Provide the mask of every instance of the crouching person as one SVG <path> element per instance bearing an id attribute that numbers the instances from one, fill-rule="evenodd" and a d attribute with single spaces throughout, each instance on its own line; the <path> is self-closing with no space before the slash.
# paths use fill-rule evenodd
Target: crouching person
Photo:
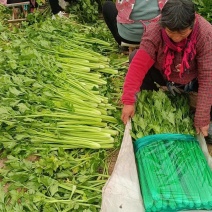
<path id="1" fill-rule="evenodd" d="M 212 28 L 211 24 L 195 12 L 195 7 L 191 0 L 169 0 L 162 9 L 160 18 L 157 22 L 151 23 L 147 26 L 142 38 L 139 49 L 130 64 L 125 80 L 123 90 L 122 101 L 124 105 L 122 112 L 122 121 L 126 124 L 129 118 L 133 116 L 135 112 L 136 93 L 143 89 L 150 90 L 157 90 L 155 82 L 162 86 L 167 85 L 171 92 L 176 92 L 175 88 L 180 87 L 185 90 L 194 89 L 198 90 L 197 101 L 194 122 L 197 134 L 202 133 L 206 138 L 208 142 L 212 142 L 211 137 L 208 132 L 212 132 L 209 129 L 211 117 L 212 97 Z"/>

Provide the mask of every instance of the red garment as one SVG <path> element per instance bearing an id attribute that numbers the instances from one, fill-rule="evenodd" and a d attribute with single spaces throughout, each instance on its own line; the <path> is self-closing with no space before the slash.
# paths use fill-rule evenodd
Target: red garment
<path id="1" fill-rule="evenodd" d="M 180 78 L 178 70 L 182 60 L 182 52 L 175 52 L 175 56 L 172 63 L 171 68 L 170 81 L 180 84 L 184 85 L 188 83 L 192 80 L 197 77 L 199 85 L 198 92 L 196 110 L 195 116 L 194 123 L 196 127 L 202 127 L 208 125 L 210 122 L 210 112 L 212 104 L 212 27 L 210 23 L 203 18 L 204 17 L 198 16 L 198 26 L 196 46 L 196 55 L 194 59 L 189 62 L 190 70 L 186 69 Z M 154 63 L 154 67 L 161 71 L 165 79 L 166 77 L 163 70 L 164 55 L 164 51 L 165 45 L 161 35 L 161 26 L 157 23 L 150 23 L 147 27 L 147 29 L 142 38 L 140 46 L 139 54 L 137 54 L 131 63 L 127 74 L 125 80 L 123 91 L 122 100 L 124 104 L 132 104 L 136 101 L 135 97 L 137 92 L 139 92 L 141 85 L 146 74 L 151 66 L 150 59 L 146 59 L 150 57 Z M 145 55 L 146 61 L 144 58 L 140 58 L 142 54 Z"/>
<path id="2" fill-rule="evenodd" d="M 124 85 L 124 95 L 122 96 L 122 100 L 124 104 L 128 105 L 132 105 L 136 100 L 136 95 L 140 90 L 143 80 L 146 74 L 151 67 L 154 63 L 154 61 L 144 50 L 140 50 L 140 48 L 136 53 L 131 63 L 130 64 L 129 69 L 127 73 Z M 144 71 L 139 71 L 139 70 L 143 70 Z M 133 85 L 135 86 L 130 86 Z"/>
<path id="3" fill-rule="evenodd" d="M 118 11 L 117 20 L 118 23 L 126 24 L 130 24 L 135 22 L 134 20 L 130 19 L 130 14 L 131 14 L 136 0 L 116 0 L 116 7 Z M 168 0 L 158 0 L 158 6 L 161 11 L 163 7 L 167 1 Z M 158 16 L 150 20 L 140 20 L 140 22 L 144 24 L 144 22 L 149 22 L 156 21 L 158 20 L 160 16 Z"/>
<path id="4" fill-rule="evenodd" d="M 165 57 L 163 69 L 166 76 L 169 81 L 169 76 L 171 73 L 171 64 L 173 63 L 174 55 L 175 57 L 175 52 L 181 52 L 183 56 L 182 59 L 181 65 L 179 69 L 179 76 L 182 77 L 182 75 L 185 69 L 189 69 L 190 68 L 189 63 L 189 61 L 193 60 L 196 54 L 196 47 L 195 49 L 197 37 L 198 22 L 195 24 L 192 31 L 188 37 L 180 42 L 176 43 L 172 42 L 168 36 L 164 28 L 161 31 L 163 40 L 164 40 L 166 46 L 165 47 L 164 51 Z M 195 17 L 198 18 L 198 16 Z"/>

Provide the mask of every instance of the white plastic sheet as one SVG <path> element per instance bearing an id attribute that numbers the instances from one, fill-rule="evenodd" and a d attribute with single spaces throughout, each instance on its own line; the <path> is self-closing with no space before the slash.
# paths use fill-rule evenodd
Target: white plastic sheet
<path id="1" fill-rule="evenodd" d="M 110 177 L 105 185 L 103 189 L 102 195 L 102 199 L 101 212 L 145 212 L 145 211 L 141 194 L 140 189 L 137 171 L 135 160 L 134 152 L 132 143 L 132 139 L 130 135 L 131 124 L 129 121 L 126 126 L 122 143 L 118 157 L 112 173 Z M 203 136 L 198 136 L 197 138 L 203 151 L 208 162 L 210 167 L 212 168 L 212 159 L 208 152 L 208 150 Z M 205 211 L 203 210 L 192 210 L 196 212 L 199 211 Z M 191 211 L 186 212 L 192 212 Z"/>

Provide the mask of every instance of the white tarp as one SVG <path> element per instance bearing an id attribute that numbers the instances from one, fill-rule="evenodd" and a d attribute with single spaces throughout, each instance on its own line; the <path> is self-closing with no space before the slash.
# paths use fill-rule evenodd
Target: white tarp
<path id="1" fill-rule="evenodd" d="M 117 160 L 112 173 L 110 177 L 105 185 L 103 189 L 102 198 L 101 212 L 143 212 L 145 211 L 140 190 L 139 182 L 135 160 L 134 152 L 132 143 L 132 139 L 130 135 L 131 124 L 129 121 L 126 126 L 122 143 Z M 197 138 L 205 155 L 210 166 L 212 169 L 212 159 L 208 152 L 208 150 L 204 139 L 202 136 L 198 136 Z M 191 210 L 187 212 L 196 211 L 194 212 L 201 211 L 205 211 L 203 210 Z"/>

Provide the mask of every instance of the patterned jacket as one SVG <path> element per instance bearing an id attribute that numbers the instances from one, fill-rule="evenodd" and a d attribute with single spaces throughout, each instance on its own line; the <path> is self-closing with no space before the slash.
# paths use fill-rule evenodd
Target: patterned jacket
<path id="1" fill-rule="evenodd" d="M 181 63 L 182 59 L 182 53 L 175 53 L 175 56 L 172 67 L 172 71 L 170 77 L 170 81 L 180 84 L 184 85 L 190 82 L 192 79 L 197 78 L 199 86 L 198 91 L 197 102 L 194 123 L 196 127 L 204 127 L 210 123 L 210 112 L 212 104 L 212 28 L 211 24 L 202 17 L 198 15 L 198 27 L 196 49 L 196 56 L 194 60 L 190 61 L 190 69 L 184 72 L 183 76 L 179 78 L 179 74 L 176 70 L 176 66 Z M 152 23 L 147 26 L 147 29 L 143 36 L 140 48 L 133 59 L 133 60 L 129 67 L 125 80 L 122 98 L 123 103 L 127 105 L 131 105 L 135 103 L 136 99 L 136 93 L 140 91 L 140 87 L 146 74 L 152 65 L 163 73 L 164 49 L 164 43 L 161 36 L 161 26 L 157 23 Z"/>
<path id="2" fill-rule="evenodd" d="M 137 0 L 116 0 L 116 7 L 118 11 L 117 20 L 118 23 L 127 24 L 134 23 L 135 21 L 131 19 L 130 20 L 130 15 L 133 9 L 134 5 L 136 1 Z M 158 6 L 161 11 L 163 7 L 167 1 L 168 0 L 158 0 Z M 160 16 L 158 16 L 150 20 L 145 20 L 145 22 L 150 22 L 156 21 L 158 20 Z M 143 20 L 140 20 L 140 22 L 144 22 Z"/>

